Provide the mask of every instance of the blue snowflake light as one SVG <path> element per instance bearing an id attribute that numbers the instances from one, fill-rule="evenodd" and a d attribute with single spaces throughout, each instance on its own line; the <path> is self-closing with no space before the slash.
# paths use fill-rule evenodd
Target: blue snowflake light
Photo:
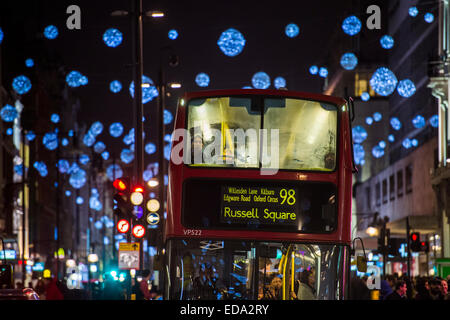
<path id="1" fill-rule="evenodd" d="M 358 62 L 358 60 L 355 54 L 349 52 L 342 55 L 340 62 L 341 66 L 345 69 L 348 70 L 352 70 L 357 66 Z"/>
<path id="2" fill-rule="evenodd" d="M 78 71 L 72 71 L 68 73 L 66 77 L 66 82 L 69 86 L 74 88 L 77 87 L 82 86 L 85 82 L 87 78 L 85 79 L 83 79 L 84 76 Z"/>
<path id="3" fill-rule="evenodd" d="M 372 148 L 372 155 L 376 158 L 382 158 L 380 157 L 384 156 L 384 149 L 378 145 L 376 145 L 376 146 Z"/>
<path id="4" fill-rule="evenodd" d="M 310 67 L 309 70 L 310 74 L 314 75 L 317 74 L 319 69 L 318 68 L 316 65 L 314 65 Z"/>
<path id="5" fill-rule="evenodd" d="M 29 58 L 25 60 L 25 64 L 27 68 L 28 67 L 30 68 L 34 66 L 34 60 L 30 58 Z"/>
<path id="6" fill-rule="evenodd" d="M 31 82 L 29 78 L 23 75 L 19 75 L 19 76 L 13 79 L 12 86 L 15 91 L 19 94 L 22 95 L 30 91 L 31 87 L 32 87 Z"/>
<path id="7" fill-rule="evenodd" d="M 95 137 L 90 131 L 86 133 L 83 138 L 83 142 L 87 147 L 91 147 L 95 142 Z"/>
<path id="8" fill-rule="evenodd" d="M 392 71 L 385 67 L 380 67 L 375 71 L 370 80 L 370 85 L 374 91 L 378 94 L 383 96 L 387 96 L 393 93 L 397 85 L 398 80 L 395 75 Z"/>
<path id="9" fill-rule="evenodd" d="M 374 121 L 378 122 L 381 121 L 382 117 L 381 113 L 377 112 L 375 112 L 372 117 L 373 117 Z"/>
<path id="10" fill-rule="evenodd" d="M 121 91 L 122 90 L 122 86 L 121 82 L 117 80 L 113 80 L 110 84 L 110 91 L 114 93 L 117 93 Z"/>
<path id="11" fill-rule="evenodd" d="M 58 34 L 58 30 L 56 26 L 52 25 L 48 25 L 44 30 L 44 36 L 48 39 L 52 40 L 57 38 Z"/>
<path id="12" fill-rule="evenodd" d="M 156 152 L 156 148 L 155 144 L 151 143 L 147 143 L 145 146 L 145 152 L 148 154 L 152 154 Z"/>
<path id="13" fill-rule="evenodd" d="M 285 78 L 284 78 L 280 76 L 274 79 L 274 87 L 277 88 L 275 89 L 286 88 L 286 82 Z"/>
<path id="14" fill-rule="evenodd" d="M 413 17 L 416 17 L 417 16 L 419 12 L 417 8 L 418 7 L 412 6 L 414 7 L 410 7 L 408 11 L 409 15 Z"/>
<path id="15" fill-rule="evenodd" d="M 52 114 L 51 117 L 51 122 L 56 123 L 54 124 L 59 123 L 60 119 L 59 115 L 57 114 Z"/>
<path id="16" fill-rule="evenodd" d="M 124 129 L 122 124 L 118 122 L 114 122 L 116 123 L 112 123 L 109 128 L 109 132 L 111 136 L 116 138 L 122 135 Z"/>
<path id="17" fill-rule="evenodd" d="M 373 124 L 373 118 L 369 116 L 368 118 L 367 116 L 365 120 L 366 124 L 370 125 Z"/>
<path id="18" fill-rule="evenodd" d="M 3 121 L 8 122 L 12 122 L 18 117 L 18 113 L 16 108 L 8 104 L 6 104 L 0 111 L 0 115 Z"/>
<path id="19" fill-rule="evenodd" d="M 90 128 L 89 131 L 90 132 L 95 136 L 100 135 L 103 130 L 103 124 L 101 122 L 97 121 L 93 123 Z"/>
<path id="20" fill-rule="evenodd" d="M 285 28 L 285 33 L 289 38 L 293 38 L 297 36 L 298 36 L 299 32 L 299 26 L 293 23 L 289 23 Z"/>
<path id="21" fill-rule="evenodd" d="M 71 191 L 70 190 L 66 190 L 65 193 L 66 196 L 69 197 L 71 196 Z"/>
<path id="22" fill-rule="evenodd" d="M 252 78 L 252 84 L 254 88 L 259 89 L 266 89 L 270 86 L 271 82 L 270 78 L 268 74 L 262 71 L 255 73 Z"/>
<path id="23" fill-rule="evenodd" d="M 121 167 L 117 164 L 111 164 L 106 168 L 106 172 L 107 178 L 111 181 L 113 181 L 115 179 L 120 178 L 123 176 L 123 172 Z"/>
<path id="24" fill-rule="evenodd" d="M 412 141 L 408 138 L 407 138 L 403 140 L 402 144 L 405 149 L 408 149 L 412 147 Z"/>
<path id="25" fill-rule="evenodd" d="M 170 160 L 171 150 L 171 145 L 169 144 L 165 146 L 164 149 L 164 156 L 166 160 Z"/>
<path id="26" fill-rule="evenodd" d="M 389 134 L 388 137 L 388 141 L 390 142 L 394 142 L 395 140 L 395 138 L 393 134 Z"/>
<path id="27" fill-rule="evenodd" d="M 163 121 L 165 125 L 166 125 L 171 123 L 173 119 L 173 115 L 172 114 L 169 110 L 165 109 L 164 108 Z"/>
<path id="28" fill-rule="evenodd" d="M 11 128 L 7 128 L 6 133 L 9 137 L 10 136 L 13 134 L 13 129 Z"/>
<path id="29" fill-rule="evenodd" d="M 354 155 L 355 163 L 358 165 L 362 165 L 364 161 L 365 154 L 364 147 L 360 144 L 355 143 L 353 146 Z"/>
<path id="30" fill-rule="evenodd" d="M 367 92 L 363 92 L 361 95 L 361 99 L 364 101 L 366 101 L 370 100 L 370 94 Z"/>
<path id="31" fill-rule="evenodd" d="M 84 202 L 84 201 L 83 197 L 79 196 L 76 198 L 76 204 L 79 205 L 83 204 Z"/>
<path id="32" fill-rule="evenodd" d="M 45 177 L 49 174 L 48 173 L 47 167 L 45 163 L 41 161 L 36 161 L 33 165 L 36 170 L 38 171 L 41 176 L 41 177 Z"/>
<path id="33" fill-rule="evenodd" d="M 34 132 L 32 131 L 28 131 L 26 135 L 26 137 L 28 141 L 32 141 L 34 140 L 36 136 Z"/>
<path id="34" fill-rule="evenodd" d="M 426 13 L 424 16 L 424 20 L 428 23 L 432 23 L 434 20 L 434 15 L 431 13 Z"/>
<path id="35" fill-rule="evenodd" d="M 435 128 L 437 128 L 439 125 L 439 116 L 437 115 L 432 115 L 434 116 L 430 117 L 429 121 L 431 126 Z"/>
<path id="36" fill-rule="evenodd" d="M 353 15 L 348 17 L 343 21 L 342 26 L 342 28 L 345 33 L 351 36 L 353 36 L 359 33 L 362 25 L 361 22 L 356 16 Z"/>
<path id="37" fill-rule="evenodd" d="M 98 153 L 102 153 L 105 149 L 106 147 L 104 143 L 100 141 L 99 141 L 95 143 L 94 148 L 94 152 Z"/>
<path id="38" fill-rule="evenodd" d="M 206 87 L 208 86 L 210 81 L 210 77 L 205 73 L 198 73 L 195 79 L 196 84 L 201 87 Z"/>
<path id="39" fill-rule="evenodd" d="M 325 67 L 321 67 L 319 70 L 319 76 L 325 78 L 328 76 L 328 69 Z"/>
<path id="40" fill-rule="evenodd" d="M 110 28 L 106 30 L 103 35 L 103 40 L 105 44 L 109 47 L 116 47 L 120 45 L 122 43 L 123 37 L 122 33 L 117 29 L 115 28 Z"/>
<path id="41" fill-rule="evenodd" d="M 378 146 L 384 149 L 386 146 L 386 142 L 383 140 L 381 140 L 378 144 Z"/>
<path id="42" fill-rule="evenodd" d="M 69 160 L 62 159 L 58 161 L 57 165 L 58 169 L 61 173 L 65 173 L 69 171 L 70 165 L 68 161 Z"/>
<path id="43" fill-rule="evenodd" d="M 55 150 L 58 146 L 58 137 L 56 133 L 52 132 L 48 133 L 46 133 L 43 138 L 43 143 L 46 149 L 47 148 L 49 150 Z"/>
<path id="44" fill-rule="evenodd" d="M 416 88 L 413 82 L 409 79 L 404 79 L 399 82 L 397 88 L 397 92 L 403 97 L 408 98 L 412 96 L 416 92 Z"/>
<path id="45" fill-rule="evenodd" d="M 2 28 L 0 28 L 0 45 L 2 43 L 4 36 L 4 34 Z"/>
<path id="46" fill-rule="evenodd" d="M 104 160 L 108 160 L 110 155 L 108 151 L 107 152 L 106 150 L 102 152 L 101 155 Z"/>
<path id="47" fill-rule="evenodd" d="M 75 171 L 70 175 L 69 182 L 72 187 L 76 189 L 79 189 L 84 186 L 87 180 L 86 177 L 86 172 L 82 169 L 81 168 Z"/>
<path id="48" fill-rule="evenodd" d="M 134 159 L 134 154 L 131 150 L 127 149 L 123 149 L 120 155 L 121 160 L 125 163 L 127 164 L 131 163 Z"/>
<path id="49" fill-rule="evenodd" d="M 393 129 L 398 131 L 399 130 L 401 129 L 402 125 L 399 119 L 395 117 L 393 117 L 390 119 L 390 123 Z"/>
<path id="50" fill-rule="evenodd" d="M 156 97 L 158 96 L 158 91 L 156 88 L 152 79 L 144 75 L 142 77 L 142 103 L 144 104 L 152 100 Z M 134 98 L 134 81 L 132 81 L 129 87 L 129 91 L 132 97 Z"/>
<path id="51" fill-rule="evenodd" d="M 418 145 L 418 140 L 414 138 L 414 139 L 411 140 L 411 142 L 412 146 L 417 147 Z"/>
<path id="52" fill-rule="evenodd" d="M 246 41 L 243 35 L 237 30 L 233 28 L 229 28 L 221 34 L 218 40 L 217 44 L 222 52 L 226 55 L 230 57 L 236 56 L 242 52 L 244 48 Z"/>
<path id="53" fill-rule="evenodd" d="M 168 34 L 168 38 L 172 40 L 173 40 L 177 39 L 178 35 L 178 34 L 177 30 L 173 29 L 169 31 Z"/>
<path id="54" fill-rule="evenodd" d="M 387 35 L 385 35 L 381 37 L 380 42 L 382 48 L 387 49 L 391 49 L 394 45 L 394 40 L 391 36 Z"/>
<path id="55" fill-rule="evenodd" d="M 68 139 L 64 137 L 63 139 L 62 137 L 61 143 L 63 146 L 67 146 L 69 144 L 69 140 Z"/>
<path id="56" fill-rule="evenodd" d="M 352 134 L 353 140 L 354 142 L 359 144 L 363 142 L 367 137 L 368 136 L 367 132 L 363 127 L 358 125 L 353 128 L 352 129 Z"/>
<path id="57" fill-rule="evenodd" d="M 412 119 L 413 126 L 416 128 L 423 128 L 426 124 L 425 118 L 423 116 L 419 115 L 418 115 Z"/>
<path id="58" fill-rule="evenodd" d="M 164 137 L 164 141 L 170 143 L 171 143 L 172 139 L 172 135 L 170 134 L 166 134 Z"/>

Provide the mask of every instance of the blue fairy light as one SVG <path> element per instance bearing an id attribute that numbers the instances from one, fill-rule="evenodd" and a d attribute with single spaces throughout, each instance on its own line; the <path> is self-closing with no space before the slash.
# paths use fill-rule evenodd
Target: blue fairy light
<path id="1" fill-rule="evenodd" d="M 106 146 L 103 142 L 99 141 L 95 143 L 94 148 L 94 152 L 98 153 L 102 153 L 105 150 Z"/>
<path id="2" fill-rule="evenodd" d="M 81 164 L 85 165 L 89 163 L 90 159 L 88 155 L 84 154 L 80 155 L 80 156 L 78 160 Z"/>
<path id="3" fill-rule="evenodd" d="M 111 164 L 106 168 L 106 172 L 107 178 L 111 181 L 115 180 L 113 179 L 121 178 L 123 175 L 123 171 L 120 165 L 118 164 Z"/>
<path id="4" fill-rule="evenodd" d="M 148 154 L 152 154 L 156 152 L 156 148 L 155 144 L 151 143 L 147 143 L 145 146 L 145 152 Z"/>
<path id="5" fill-rule="evenodd" d="M 88 83 L 88 78 L 86 76 L 82 75 L 82 77 L 80 79 L 80 84 L 83 85 L 87 85 Z"/>
<path id="6" fill-rule="evenodd" d="M 418 128 L 423 128 L 426 124 L 425 118 L 423 116 L 419 115 L 418 115 L 412 119 L 412 123 L 414 127 L 420 129 Z"/>
<path id="7" fill-rule="evenodd" d="M 108 151 L 103 151 L 101 154 L 101 155 L 104 160 L 108 160 L 110 155 Z"/>
<path id="8" fill-rule="evenodd" d="M 173 119 L 173 115 L 172 114 L 169 110 L 165 109 L 164 112 L 163 117 L 163 121 L 165 125 L 169 124 L 171 123 Z"/>
<path id="9" fill-rule="evenodd" d="M 418 140 L 414 138 L 414 139 L 411 140 L 411 142 L 412 146 L 417 147 L 418 145 Z"/>
<path id="10" fill-rule="evenodd" d="M 178 35 L 178 34 L 177 30 L 173 29 L 171 29 L 168 33 L 168 38 L 172 40 L 173 40 L 177 39 Z"/>
<path id="11" fill-rule="evenodd" d="M 252 84 L 254 88 L 259 89 L 266 89 L 270 86 L 271 82 L 270 78 L 268 74 L 262 71 L 255 73 L 252 78 Z"/>
<path id="12" fill-rule="evenodd" d="M 229 57 L 233 57 L 239 55 L 243 51 L 246 41 L 243 35 L 237 30 L 233 28 L 229 28 L 222 33 L 219 38 L 217 44 L 222 52 Z"/>
<path id="13" fill-rule="evenodd" d="M 352 134 L 353 140 L 354 142 L 359 144 L 363 142 L 367 137 L 368 136 L 367 132 L 363 127 L 358 125 L 352 128 Z"/>
<path id="14" fill-rule="evenodd" d="M 109 132 L 111 136 L 116 138 L 122 135 L 124 129 L 122 124 L 118 122 L 114 122 L 116 123 L 112 123 L 109 128 Z"/>
<path id="15" fill-rule="evenodd" d="M 116 47 L 120 45 L 122 43 L 123 37 L 122 33 L 117 29 L 115 28 L 109 28 L 104 32 L 103 37 L 102 37 L 105 44 L 109 47 Z"/>
<path id="16" fill-rule="evenodd" d="M 390 123 L 393 129 L 398 131 L 399 130 L 401 129 L 402 125 L 400 121 L 397 117 L 393 117 L 390 119 Z"/>
<path id="17" fill-rule="evenodd" d="M 83 82 L 83 75 L 78 71 L 72 71 L 68 73 L 66 77 L 66 82 L 69 86 L 74 88 L 77 87 L 81 86 Z"/>
<path id="18" fill-rule="evenodd" d="M 368 118 L 367 116 L 365 120 L 366 124 L 370 125 L 373 124 L 373 118 L 369 116 Z"/>
<path id="19" fill-rule="evenodd" d="M 321 67 L 319 70 L 319 76 L 325 78 L 328 76 L 328 69 L 325 67 Z"/>
<path id="20" fill-rule="evenodd" d="M 6 104 L 0 111 L 0 115 L 3 121 L 8 122 L 13 122 L 18 116 L 18 112 L 16 108 L 15 107 L 8 104 Z"/>
<path id="21" fill-rule="evenodd" d="M 65 173 L 69 171 L 70 165 L 68 161 L 69 160 L 62 159 L 58 161 L 57 166 L 60 173 Z"/>
<path id="22" fill-rule="evenodd" d="M 286 86 L 286 82 L 285 78 L 284 78 L 280 76 L 274 79 L 274 86 L 276 89 L 285 88 Z"/>
<path id="23" fill-rule="evenodd" d="M 345 33 L 351 36 L 353 36 L 359 33 L 361 29 L 362 25 L 361 22 L 356 16 L 352 15 L 353 16 L 350 16 L 345 19 L 344 20 L 342 24 L 342 28 Z"/>
<path id="24" fill-rule="evenodd" d="M 355 143 L 353 146 L 354 155 L 355 163 L 358 164 L 363 164 L 361 163 L 364 159 L 365 155 L 364 147 L 361 144 Z"/>
<path id="25" fill-rule="evenodd" d="M 372 148 L 372 155 L 376 158 L 382 158 L 380 157 L 384 156 L 384 152 L 385 153 L 383 148 L 378 145 L 376 145 L 376 146 Z"/>
<path id="26" fill-rule="evenodd" d="M 386 142 L 383 140 L 381 140 L 378 144 L 378 146 L 384 149 L 386 146 Z"/>
<path id="27" fill-rule="evenodd" d="M 299 32 L 299 26 L 293 23 L 289 23 L 285 28 L 285 33 L 289 38 L 293 38 L 297 36 L 298 36 Z"/>
<path id="28" fill-rule="evenodd" d="M 44 36 L 48 39 L 52 40 L 57 38 L 58 34 L 59 34 L 58 29 L 57 27 L 53 25 L 48 25 L 44 30 Z"/>
<path id="29" fill-rule="evenodd" d="M 9 137 L 10 136 L 13 134 L 13 129 L 11 128 L 7 128 L 6 133 Z"/>
<path id="30" fill-rule="evenodd" d="M 378 122 L 381 121 L 382 117 L 381 113 L 377 112 L 375 112 L 372 117 L 373 117 L 374 121 Z"/>
<path id="31" fill-rule="evenodd" d="M 62 138 L 61 142 L 62 146 L 67 146 L 69 144 L 69 140 L 66 138 Z"/>
<path id="32" fill-rule="evenodd" d="M 117 80 L 114 80 L 110 82 L 110 91 L 114 93 L 117 93 L 121 91 L 122 90 L 122 86 L 121 82 Z"/>
<path id="33" fill-rule="evenodd" d="M 439 125 L 439 116 L 437 115 L 432 115 L 434 116 L 430 117 L 429 121 L 431 126 L 435 128 L 437 128 Z"/>
<path id="34" fill-rule="evenodd" d="M 32 86 L 31 82 L 29 78 L 23 75 L 20 75 L 13 79 L 12 86 L 15 91 L 19 94 L 22 95 L 30 91 L 30 90 Z"/>
<path id="35" fill-rule="evenodd" d="M 317 74 L 319 69 L 316 65 L 312 65 L 309 69 L 310 74 L 314 75 Z"/>
<path id="36" fill-rule="evenodd" d="M 84 186 L 87 180 L 86 177 L 86 173 L 83 169 L 79 168 L 80 169 L 76 170 L 70 175 L 69 182 L 72 187 L 76 189 L 79 189 Z"/>
<path id="37" fill-rule="evenodd" d="M 378 94 L 383 96 L 387 96 L 393 93 L 397 85 L 398 80 L 395 75 L 392 71 L 385 67 L 379 67 L 373 74 L 370 80 L 370 85 L 374 91 Z"/>
<path id="38" fill-rule="evenodd" d="M 370 94 L 367 92 L 363 92 L 361 95 L 361 99 L 364 101 L 366 101 L 370 100 Z"/>
<path id="39" fill-rule="evenodd" d="M 387 35 L 385 35 L 381 37 L 380 40 L 381 47 L 385 49 L 391 49 L 394 45 L 394 40 L 391 36 Z"/>
<path id="40" fill-rule="evenodd" d="M 95 136 L 89 131 L 84 135 L 83 139 L 83 143 L 88 147 L 91 147 L 95 142 Z"/>
<path id="41" fill-rule="evenodd" d="M 79 170 L 80 168 L 76 162 L 74 162 L 70 167 L 67 173 L 71 174 Z"/>
<path id="42" fill-rule="evenodd" d="M 352 70 L 357 66 L 358 62 L 356 55 L 350 52 L 343 54 L 341 57 L 340 63 L 343 68 L 347 70 Z"/>
<path id="43" fill-rule="evenodd" d="M 48 133 L 46 133 L 43 138 L 43 143 L 46 149 L 47 148 L 49 150 L 55 150 L 58 146 L 58 137 L 56 133 L 52 132 Z"/>
<path id="44" fill-rule="evenodd" d="M 31 58 L 27 58 L 25 61 L 25 63 L 26 67 L 30 68 L 34 66 L 34 60 Z"/>
<path id="45" fill-rule="evenodd" d="M 388 141 L 390 142 L 394 142 L 395 140 L 395 138 L 393 134 L 389 134 L 388 137 Z"/>
<path id="46" fill-rule="evenodd" d="M 2 29 L 0 26 L 0 45 L 2 43 L 4 36 L 4 34 Z"/>
<path id="47" fill-rule="evenodd" d="M 51 117 L 51 122 L 56 123 L 54 124 L 59 123 L 60 119 L 59 115 L 57 114 L 52 114 Z"/>
<path id="48" fill-rule="evenodd" d="M 425 13 L 424 18 L 424 20 L 428 23 L 432 23 L 434 20 L 434 15 L 431 13 Z"/>
<path id="49" fill-rule="evenodd" d="M 36 136 L 34 132 L 33 131 L 29 131 L 28 133 L 27 131 L 26 137 L 28 141 L 32 141 L 34 140 Z"/>
<path id="50" fill-rule="evenodd" d="M 195 79 L 196 84 L 200 87 L 206 87 L 208 86 L 210 81 L 210 77 L 205 73 L 198 73 Z"/>
<path id="51" fill-rule="evenodd" d="M 69 130 L 68 132 L 68 136 L 71 137 L 75 136 L 74 135 L 74 131 L 73 130 Z"/>
<path id="52" fill-rule="evenodd" d="M 66 190 L 65 193 L 66 196 L 69 197 L 71 196 L 71 191 L 70 190 Z"/>
<path id="53" fill-rule="evenodd" d="M 89 201 L 89 207 L 93 210 L 97 211 L 101 211 L 103 207 L 101 202 L 99 201 L 98 196 L 98 195 L 94 196 L 91 196 L 90 200 Z"/>
<path id="54" fill-rule="evenodd" d="M 84 199 L 80 196 L 79 195 L 76 199 L 76 204 L 79 205 L 83 204 L 84 203 Z"/>
<path id="55" fill-rule="evenodd" d="M 412 141 L 408 138 L 407 138 L 403 140 L 402 144 L 405 149 L 408 149 L 412 147 Z"/>
<path id="56" fill-rule="evenodd" d="M 103 227 L 103 223 L 100 221 L 96 221 L 94 224 L 95 228 L 97 229 L 101 229 Z"/>
<path id="57" fill-rule="evenodd" d="M 152 79 L 144 75 L 142 77 L 142 103 L 144 104 L 152 100 L 156 97 L 158 96 L 158 91 L 156 88 Z M 134 98 L 134 81 L 132 81 L 129 87 L 129 91 L 131 96 Z"/>
<path id="58" fill-rule="evenodd" d="M 399 82 L 397 88 L 398 93 L 403 97 L 408 98 L 412 96 L 416 92 L 416 88 L 413 82 L 409 79 L 405 79 L 400 81 Z"/>
<path id="59" fill-rule="evenodd" d="M 16 164 L 18 165 L 14 165 L 14 173 L 20 176 L 23 176 L 23 164 Z"/>
<path id="60" fill-rule="evenodd" d="M 408 12 L 411 17 L 415 17 L 417 16 L 419 12 L 417 8 L 418 7 L 413 6 L 409 8 Z"/>
<path id="61" fill-rule="evenodd" d="M 102 133 L 103 129 L 103 124 L 101 122 L 97 121 L 93 123 L 90 128 L 89 131 L 90 132 L 95 136 L 96 136 Z"/>
<path id="62" fill-rule="evenodd" d="M 148 170 L 145 170 L 143 173 L 143 179 L 146 183 L 147 182 L 153 177 L 153 175 L 152 171 Z"/>
<path id="63" fill-rule="evenodd" d="M 172 135 L 170 134 L 166 134 L 164 137 L 164 141 L 170 143 L 171 143 L 172 139 Z"/>
<path id="64" fill-rule="evenodd" d="M 121 152 L 120 157 L 122 161 L 123 162 L 127 164 L 131 163 L 134 159 L 134 154 L 131 150 L 127 149 L 123 149 Z"/>
<path id="65" fill-rule="evenodd" d="M 33 165 L 36 170 L 38 171 L 41 176 L 41 177 L 45 177 L 49 174 L 48 173 L 47 167 L 45 163 L 41 161 L 36 161 Z"/>
<path id="66" fill-rule="evenodd" d="M 164 156 L 166 160 L 170 160 L 171 150 L 171 145 L 169 144 L 165 146 L 164 149 Z"/>

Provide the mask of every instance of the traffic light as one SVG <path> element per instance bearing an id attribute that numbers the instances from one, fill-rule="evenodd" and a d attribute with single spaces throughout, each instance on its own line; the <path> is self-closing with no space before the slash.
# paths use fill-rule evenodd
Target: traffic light
<path id="1" fill-rule="evenodd" d="M 420 233 L 416 232 L 410 234 L 410 245 L 411 251 L 416 252 L 422 251 L 421 250 L 421 244 L 420 237 Z"/>
<path id="2" fill-rule="evenodd" d="M 115 189 L 115 193 L 113 197 L 114 205 L 114 213 L 121 219 L 125 219 L 130 217 L 131 207 L 129 200 L 130 196 L 130 178 L 119 178 L 113 181 L 113 186 Z"/>
<path id="3" fill-rule="evenodd" d="M 132 192 L 130 196 L 130 201 L 132 205 L 132 213 L 135 219 L 138 220 L 142 219 L 144 215 L 144 210 L 143 206 L 145 197 L 144 195 L 145 189 L 142 185 L 136 185 L 132 188 Z"/>
<path id="4" fill-rule="evenodd" d="M 420 248 L 421 250 L 419 251 L 427 252 L 425 253 L 429 252 L 429 242 L 427 241 L 421 241 L 421 248 Z"/>

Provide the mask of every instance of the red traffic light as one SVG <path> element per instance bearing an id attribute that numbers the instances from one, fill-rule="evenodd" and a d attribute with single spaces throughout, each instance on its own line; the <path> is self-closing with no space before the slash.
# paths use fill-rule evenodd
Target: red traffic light
<path id="1" fill-rule="evenodd" d="M 117 224 L 117 230 L 121 233 L 125 233 L 129 231 L 130 225 L 128 221 L 124 219 L 120 220 L 119 220 Z"/>
<path id="2" fill-rule="evenodd" d="M 142 193 L 144 192 L 144 188 L 141 186 L 136 186 L 133 188 L 133 192 L 137 192 Z"/>
<path id="3" fill-rule="evenodd" d="M 114 180 L 113 184 L 114 188 L 115 188 L 120 191 L 125 191 L 128 187 L 127 182 L 123 179 L 119 178 L 119 179 Z"/>
<path id="4" fill-rule="evenodd" d="M 412 241 L 416 241 L 420 239 L 418 239 L 418 234 L 416 233 L 412 233 L 411 235 L 411 239 Z"/>
<path id="5" fill-rule="evenodd" d="M 141 225 L 137 225 L 133 227 L 132 233 L 134 237 L 138 238 L 142 238 L 145 234 L 145 228 Z"/>

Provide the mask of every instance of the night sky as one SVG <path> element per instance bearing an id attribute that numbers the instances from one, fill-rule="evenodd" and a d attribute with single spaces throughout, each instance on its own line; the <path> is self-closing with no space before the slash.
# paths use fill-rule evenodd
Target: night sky
<path id="1" fill-rule="evenodd" d="M 342 21 L 349 15 L 354 14 L 360 17 L 363 24 L 361 38 L 366 37 L 365 20 L 365 8 L 360 1 L 206 1 L 143 1 L 145 11 L 156 9 L 162 10 L 166 15 L 162 20 L 149 19 L 144 21 L 144 74 L 156 82 L 159 59 L 162 55 L 167 80 L 182 82 L 183 88 L 171 91 L 172 95 L 167 101 L 166 108 L 175 115 L 177 98 L 184 92 L 209 89 L 240 88 L 251 85 L 251 78 L 255 72 L 264 71 L 274 80 L 278 75 L 286 78 L 288 90 L 322 92 L 324 79 L 310 74 L 308 70 L 311 65 L 327 66 L 334 49 L 332 41 L 339 34 L 343 34 L 341 27 Z M 101 121 L 107 129 L 112 122 L 119 121 L 125 125 L 125 134 L 132 126 L 132 101 L 128 88 L 132 79 L 131 58 L 132 54 L 130 20 L 125 17 L 111 17 L 110 13 L 116 10 L 131 10 L 131 1 L 38 1 L 27 1 L 1 2 L 0 23 L 5 34 L 2 46 L 3 78 L 5 87 L 10 88 L 11 79 L 19 74 L 32 72 L 24 64 L 25 58 L 38 56 L 43 50 L 58 58 L 65 67 L 65 74 L 76 69 L 89 78 L 88 86 L 71 89 L 81 98 L 81 112 L 78 117 L 88 126 L 95 121 Z M 217 44 L 220 34 L 228 28 L 235 28 L 242 33 L 246 41 L 244 50 L 234 58 L 223 54 Z M 81 30 L 67 30 L 66 25 L 66 7 L 76 3 L 81 9 Z M 123 42 L 116 48 L 107 47 L 102 39 L 103 32 L 110 27 L 118 28 L 124 35 Z M 45 27 L 50 24 L 57 25 L 60 35 L 54 40 L 43 39 L 43 46 L 38 49 L 30 45 L 36 37 L 40 38 Z M 145 130 L 152 126 L 152 119 L 156 118 L 156 99 L 144 105 L 144 115 L 151 120 L 145 122 Z M 168 52 L 160 50 L 169 44 L 179 57 L 180 65 L 174 69 L 167 64 Z M 203 89 L 195 84 L 195 76 L 202 71 L 210 76 L 210 85 Z M 298 24 L 301 33 L 295 38 L 286 37 L 284 30 L 288 23 Z M 339 55 L 347 51 L 355 51 L 355 41 L 348 36 L 348 41 L 340 44 Z M 109 91 L 109 83 L 116 79 L 122 82 L 122 92 L 115 94 Z M 368 43 L 378 43 L 380 32 L 370 34 Z M 176 40 L 170 40 L 167 33 L 171 29 L 176 29 L 179 35 Z M 154 143 L 156 137 L 149 139 Z M 171 124 L 166 130 L 171 130 Z"/>

